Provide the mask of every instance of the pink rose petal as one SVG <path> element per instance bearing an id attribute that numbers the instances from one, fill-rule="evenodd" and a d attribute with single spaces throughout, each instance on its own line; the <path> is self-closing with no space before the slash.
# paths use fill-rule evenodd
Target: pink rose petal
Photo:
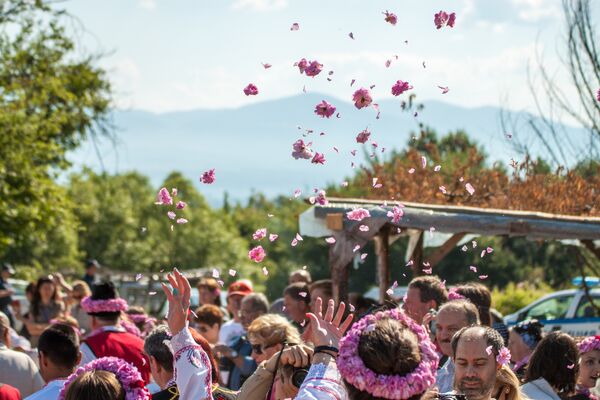
<path id="1" fill-rule="evenodd" d="M 278 237 L 278 235 L 276 234 L 270 234 L 269 236 L 269 240 L 270 242 L 274 242 Z"/>
<path id="2" fill-rule="evenodd" d="M 257 246 L 250 250 L 248 254 L 249 259 L 253 260 L 254 262 L 259 263 L 265 259 L 266 255 L 266 254 L 262 246 Z"/>
<path id="3" fill-rule="evenodd" d="M 247 96 L 254 96 L 258 94 L 259 92 L 257 86 L 252 83 L 249 83 L 243 90 L 244 94 Z"/>
<path id="4" fill-rule="evenodd" d="M 295 31 L 299 30 L 299 24 L 297 23 L 293 23 L 290 29 L 291 31 Z"/>
<path id="5" fill-rule="evenodd" d="M 336 243 L 336 239 L 333 237 L 329 237 L 325 239 L 326 243 L 330 244 L 334 244 Z"/>
<path id="6" fill-rule="evenodd" d="M 215 169 L 210 169 L 202 174 L 201 178 L 201 182 L 205 184 L 210 184 L 214 183 L 215 179 Z"/>

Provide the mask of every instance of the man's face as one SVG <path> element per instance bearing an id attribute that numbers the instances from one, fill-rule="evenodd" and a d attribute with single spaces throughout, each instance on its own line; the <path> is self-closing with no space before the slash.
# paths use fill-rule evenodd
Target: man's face
<path id="1" fill-rule="evenodd" d="M 442 308 L 437 314 L 435 319 L 436 339 L 444 355 L 448 356 L 452 355 L 451 339 L 456 332 L 462 328 L 468 326 L 468 322 L 464 314 L 460 311 L 446 308 L 447 309 Z"/>
<path id="2" fill-rule="evenodd" d="M 325 312 L 328 306 L 328 303 L 331 298 L 330 296 L 325 293 L 325 291 L 320 288 L 316 288 L 310 291 L 310 295 L 311 301 L 310 308 L 313 309 L 314 307 L 314 303 L 319 296 L 322 300 L 322 305 L 323 313 Z"/>
<path id="3" fill-rule="evenodd" d="M 427 314 L 434 304 L 434 301 L 421 302 L 421 296 L 420 289 L 412 287 L 410 287 L 407 292 L 406 297 L 406 301 L 404 305 L 404 309 L 409 316 L 418 323 L 421 324 L 423 320 L 423 317 Z"/>
<path id="4" fill-rule="evenodd" d="M 230 295 L 227 299 L 227 308 L 230 313 L 234 316 L 234 320 L 238 320 L 239 319 L 238 315 L 241 307 L 241 303 L 243 299 L 244 296 L 243 296 L 239 294 L 233 294 L 235 295 Z"/>
<path id="5" fill-rule="evenodd" d="M 287 295 L 285 295 L 284 298 L 285 311 L 289 316 L 293 320 L 297 323 L 302 323 L 305 319 L 306 314 L 309 310 L 308 306 L 305 302 L 294 299 Z"/>
<path id="6" fill-rule="evenodd" d="M 247 330 L 248 326 L 257 318 L 262 314 L 258 311 L 253 309 L 251 302 L 242 302 L 240 313 L 240 318 L 243 328 Z"/>
<path id="7" fill-rule="evenodd" d="M 211 344 L 217 344 L 219 336 L 220 327 L 218 323 L 213 324 L 212 326 L 206 323 L 200 322 L 198 324 L 198 330 L 203 337 Z"/>
<path id="8" fill-rule="evenodd" d="M 97 267 L 92 265 L 87 268 L 86 272 L 89 276 L 93 276 L 95 275 L 97 271 Z"/>
<path id="9" fill-rule="evenodd" d="M 489 354 L 486 352 L 487 343 L 478 330 L 469 330 L 463 335 L 458 343 L 454 360 L 455 365 L 454 388 L 460 393 L 466 395 L 469 400 L 486 400 L 491 399 L 491 395 L 495 384 L 498 365 L 496 361 L 494 351 Z"/>

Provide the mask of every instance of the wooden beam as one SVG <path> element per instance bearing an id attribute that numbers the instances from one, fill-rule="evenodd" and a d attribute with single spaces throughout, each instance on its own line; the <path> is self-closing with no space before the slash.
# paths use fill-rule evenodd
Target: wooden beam
<path id="1" fill-rule="evenodd" d="M 423 248 L 424 232 L 420 231 L 417 241 L 415 245 L 411 254 L 410 258 L 413 262 L 412 268 L 413 274 L 413 278 L 418 276 L 423 275 L 423 270 L 422 272 L 423 266 L 422 264 L 423 260 Z"/>
<path id="2" fill-rule="evenodd" d="M 457 244 L 467 233 L 457 233 L 452 235 L 449 239 L 434 251 L 431 255 L 427 257 L 428 262 L 429 262 L 431 267 L 435 267 Z"/>
<path id="3" fill-rule="evenodd" d="M 389 253 L 390 229 L 388 226 L 384 226 L 375 238 L 375 249 L 377 265 L 377 273 L 379 282 L 379 300 L 382 305 L 386 299 L 386 293 L 390 285 L 391 277 L 391 273 L 389 265 Z"/>
<path id="4" fill-rule="evenodd" d="M 326 225 L 328 229 L 337 231 L 341 231 L 343 228 L 343 214 L 341 213 L 334 213 L 330 214 L 326 214 Z"/>

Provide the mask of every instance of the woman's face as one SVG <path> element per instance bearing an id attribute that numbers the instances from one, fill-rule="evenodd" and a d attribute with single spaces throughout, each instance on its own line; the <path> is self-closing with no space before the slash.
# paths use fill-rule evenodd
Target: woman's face
<path id="1" fill-rule="evenodd" d="M 294 322 L 298 323 L 302 323 L 306 318 L 306 313 L 310 311 L 308 305 L 303 301 L 298 301 L 287 295 L 285 295 L 284 298 L 285 311 Z"/>
<path id="2" fill-rule="evenodd" d="M 578 384 L 579 384 L 587 388 L 592 388 L 596 386 L 596 382 L 600 374 L 600 350 L 593 350 L 588 352 L 581 355 L 579 363 L 579 367 Z"/>
<path id="3" fill-rule="evenodd" d="M 210 290 L 209 288 L 202 286 L 200 287 L 199 288 L 199 299 L 200 305 L 213 304 L 215 303 L 216 297 L 217 297 L 215 292 Z"/>
<path id="4" fill-rule="evenodd" d="M 40 296 L 42 300 L 42 302 L 47 303 L 51 301 L 55 291 L 55 285 L 52 283 L 48 282 L 44 282 L 39 288 Z"/>
<path id="5" fill-rule="evenodd" d="M 251 357 L 255 360 L 257 364 L 259 364 L 264 361 L 269 359 L 279 351 L 282 349 L 282 345 L 280 344 L 273 345 L 267 344 L 262 341 L 258 340 L 253 340 L 255 341 L 251 341 L 252 349 Z"/>
<path id="6" fill-rule="evenodd" d="M 513 362 L 518 362 L 524 359 L 528 355 L 532 353 L 532 351 L 525 343 L 522 338 L 520 334 L 519 334 L 513 330 L 509 331 L 509 338 L 508 347 L 511 354 L 511 358 Z"/>
<path id="7" fill-rule="evenodd" d="M 198 330 L 203 337 L 211 344 L 217 344 L 219 337 L 219 332 L 220 328 L 218 323 L 211 325 L 205 323 L 199 322 L 198 325 Z"/>

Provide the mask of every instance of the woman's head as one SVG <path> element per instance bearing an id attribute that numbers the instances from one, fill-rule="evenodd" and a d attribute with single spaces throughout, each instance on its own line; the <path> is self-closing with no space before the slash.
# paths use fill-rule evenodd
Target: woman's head
<path id="1" fill-rule="evenodd" d="M 272 314 L 266 314 L 257 318 L 249 325 L 247 335 L 252 347 L 252 358 L 258 363 L 268 359 L 283 348 L 283 343 L 292 344 L 301 344 L 302 342 L 298 330 L 286 319 L 280 315 Z"/>
<path id="2" fill-rule="evenodd" d="M 200 333 L 209 343 L 214 344 L 218 343 L 220 328 L 223 322 L 224 315 L 219 307 L 211 304 L 200 306 L 195 312 L 196 316 L 195 319 L 197 324 L 197 328 Z"/>
<path id="3" fill-rule="evenodd" d="M 284 302 L 286 314 L 294 321 L 299 324 L 306 320 L 306 312 L 310 312 L 310 304 L 311 300 L 309 292 L 309 286 L 303 282 L 297 282 L 291 284 L 284 289 Z"/>
<path id="4" fill-rule="evenodd" d="M 600 376 L 600 336 L 594 336 L 585 338 L 578 343 L 578 347 L 580 352 L 579 367 L 579 371 L 577 383 L 589 389 L 594 388 L 598 379 Z"/>
<path id="5" fill-rule="evenodd" d="M 476 306 L 479 312 L 479 317 L 482 325 L 488 326 L 492 326 L 492 320 L 490 311 L 491 307 L 491 291 L 484 285 L 477 282 L 468 282 L 470 283 L 461 284 L 452 290 L 469 300 Z"/>
<path id="6" fill-rule="evenodd" d="M 503 365 L 496 374 L 495 386 L 492 393 L 494 399 L 501 400 L 518 400 L 522 399 L 520 392 L 520 383 L 518 378 L 512 370 L 507 365 Z"/>
<path id="7" fill-rule="evenodd" d="M 340 372 L 346 383 L 350 399 L 355 400 L 386 398 L 411 399 L 418 399 L 430 387 L 435 383 L 435 373 L 439 359 L 434 347 L 424 329 L 398 309 L 394 309 L 368 316 L 356 322 L 340 342 L 340 350 L 338 361 Z"/>
<path id="8" fill-rule="evenodd" d="M 108 399 L 125 400 L 125 392 L 119 381 L 114 373 L 100 370 L 101 371 L 87 371 L 78 376 L 69 386 L 66 391 L 65 400 L 103 400 Z"/>
<path id="9" fill-rule="evenodd" d="M 78 303 L 85 297 L 89 296 L 91 295 L 91 291 L 88 285 L 85 281 L 81 280 L 78 280 L 72 283 L 72 298 Z"/>
<path id="10" fill-rule="evenodd" d="M 529 361 L 529 365 L 526 372 L 525 381 L 530 382 L 543 377 L 557 392 L 566 395 L 570 395 L 574 390 L 579 369 L 578 365 L 579 351 L 574 340 L 570 335 L 560 332 L 553 332 L 546 335 L 540 342 L 534 351 Z"/>
<path id="11" fill-rule="evenodd" d="M 524 359 L 532 353 L 535 348 L 542 339 L 543 335 L 543 329 L 544 325 L 537 320 L 534 319 L 520 322 L 512 328 L 509 333 L 509 338 L 508 347 L 511 353 L 512 361 L 518 362 Z"/>
<path id="12" fill-rule="evenodd" d="M 199 293 L 199 301 L 200 305 L 206 305 L 211 304 L 221 306 L 220 292 L 221 288 L 217 281 L 213 278 L 202 278 L 199 282 L 197 286 Z"/>
<path id="13" fill-rule="evenodd" d="M 39 314 L 39 309 L 42 304 L 47 304 L 58 300 L 58 292 L 54 283 L 49 277 L 42 277 L 37 280 L 32 303 L 34 316 L 35 315 Z"/>

